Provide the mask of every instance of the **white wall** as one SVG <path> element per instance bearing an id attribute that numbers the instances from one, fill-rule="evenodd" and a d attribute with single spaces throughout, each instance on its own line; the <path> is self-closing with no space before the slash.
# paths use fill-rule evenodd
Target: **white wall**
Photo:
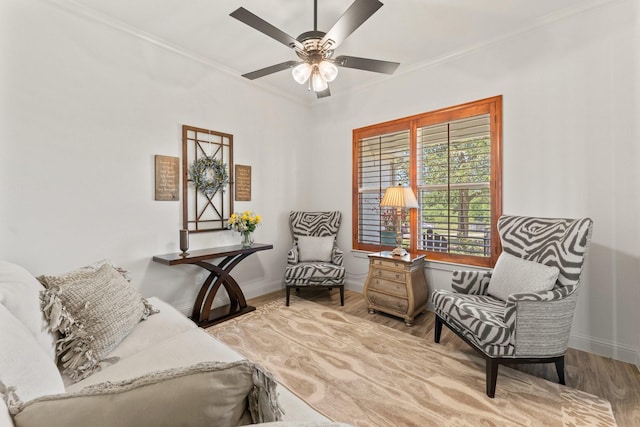
<path id="1" fill-rule="evenodd" d="M 503 142 L 503 212 L 509 214 L 560 217 L 592 217 L 595 223 L 593 238 L 572 332 L 571 346 L 633 362 L 639 349 L 637 331 L 640 324 L 637 314 L 640 270 L 638 183 L 637 165 L 640 160 L 638 121 L 638 50 L 638 1 L 618 1 L 520 34 L 460 56 L 399 75 L 381 84 L 344 95 L 336 94 L 332 102 L 320 103 L 314 108 L 317 144 L 312 149 L 308 186 L 313 190 L 307 203 L 317 208 L 325 207 L 341 209 L 350 219 L 351 205 L 351 131 L 355 128 L 487 97 L 502 94 L 504 123 Z M 346 257 L 351 287 L 361 288 L 367 269 L 367 260 L 350 252 Z M 448 266 L 430 263 L 433 268 L 426 273 L 432 288 L 448 288 L 451 273 Z M 347 220 L 341 239 L 341 247 L 351 248 L 351 225 Z M 317 181 L 328 164 L 333 172 Z"/>
<path id="2" fill-rule="evenodd" d="M 264 226 L 255 233 L 258 241 L 274 243 L 275 249 L 251 256 L 234 270 L 249 297 L 279 288 L 290 238 L 286 218 L 289 209 L 339 209 L 345 216 L 339 246 L 351 249 L 351 130 L 358 127 L 500 94 L 504 95 L 504 213 L 514 214 L 594 218 L 595 229 L 570 345 L 625 360 L 640 360 L 639 307 L 640 201 L 638 94 L 640 87 L 638 0 L 620 0 L 518 35 L 458 57 L 400 73 L 378 85 L 323 99 L 312 110 L 259 89 L 248 82 L 40 0 L 1 0 L 0 13 L 0 258 L 22 264 L 35 274 L 61 272 L 107 256 L 132 271 L 135 283 L 145 295 L 158 295 L 183 310 L 189 307 L 204 277 L 201 269 L 190 266 L 168 267 L 151 262 L 151 256 L 176 251 L 182 203 L 153 201 L 154 154 L 180 157 L 182 123 L 234 134 L 234 162 L 253 166 L 253 201 L 236 204 L 236 210 L 252 209 L 264 216 Z M 349 287 L 361 289 L 368 267 L 366 258 L 346 251 Z M 191 236 L 192 248 L 239 242 L 239 237 L 229 231 Z M 426 274 L 432 288 L 448 288 L 451 268 L 432 262 Z"/>
<path id="3" fill-rule="evenodd" d="M 252 165 L 252 202 L 236 202 L 235 210 L 251 209 L 262 215 L 264 223 L 255 233 L 256 241 L 274 243 L 274 249 L 250 256 L 234 270 L 249 297 L 280 288 L 290 238 L 286 220 L 288 211 L 297 208 L 300 143 L 306 135 L 307 119 L 305 108 L 256 88 L 239 76 L 232 76 L 46 2 L 30 0 L 3 0 L 0 4 L 1 99 L 0 150 L 0 258 L 24 265 L 34 274 L 62 272 L 106 257 L 130 270 L 136 284 L 145 295 L 159 295 L 183 310 L 191 305 L 204 277 L 204 270 L 194 266 L 169 267 L 151 262 L 152 255 L 177 252 L 182 202 L 154 201 L 154 154 L 181 157 L 181 125 L 186 124 L 234 134 L 234 163 Z M 240 236 L 230 231 L 191 235 L 191 248 L 240 243 Z"/>

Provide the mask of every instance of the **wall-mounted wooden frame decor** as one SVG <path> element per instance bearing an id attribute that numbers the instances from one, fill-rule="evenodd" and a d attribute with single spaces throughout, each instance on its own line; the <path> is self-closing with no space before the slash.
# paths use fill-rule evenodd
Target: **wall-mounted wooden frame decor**
<path id="1" fill-rule="evenodd" d="M 219 231 L 227 229 L 228 220 L 233 210 L 233 200 L 230 189 L 234 181 L 233 172 L 233 135 L 195 127 L 183 125 L 182 130 L 183 208 L 183 228 L 193 232 Z"/>
<path id="2" fill-rule="evenodd" d="M 155 201 L 179 201 L 179 188 L 180 166 L 179 159 L 180 158 L 160 155 L 155 155 Z"/>
<path id="3" fill-rule="evenodd" d="M 235 194 L 235 201 L 251 201 L 251 166 L 241 165 L 235 164 L 235 182 L 234 186 Z"/>

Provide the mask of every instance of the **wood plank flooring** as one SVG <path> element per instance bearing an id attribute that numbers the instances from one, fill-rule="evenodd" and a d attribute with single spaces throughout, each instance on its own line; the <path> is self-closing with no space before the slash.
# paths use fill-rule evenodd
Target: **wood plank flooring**
<path id="1" fill-rule="evenodd" d="M 610 401 L 619 427 L 640 427 L 640 373 L 634 365 L 569 348 L 565 360 L 566 385 L 602 397 Z M 325 289 L 302 289 L 298 296 L 365 319 L 429 340 L 433 342 L 434 313 L 428 312 L 417 317 L 413 327 L 407 327 L 402 320 L 382 313 L 369 314 L 367 305 L 361 293 L 345 290 L 345 307 L 340 306 L 338 290 L 334 290 L 330 292 Z M 513 368 L 557 383 L 557 376 L 553 364 L 536 364 L 534 365 L 514 365 Z M 474 353 L 472 349 L 445 327 L 442 332 L 441 343 L 452 350 Z M 248 303 L 255 307 L 284 297 L 284 290 L 251 299 Z M 484 362 L 478 368 L 484 370 Z M 496 386 L 500 388 L 500 376 Z"/>

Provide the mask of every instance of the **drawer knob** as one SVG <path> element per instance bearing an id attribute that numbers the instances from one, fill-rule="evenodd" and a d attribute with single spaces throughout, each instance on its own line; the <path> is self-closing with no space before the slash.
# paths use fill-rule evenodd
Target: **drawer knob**
<path id="1" fill-rule="evenodd" d="M 396 274 L 396 279 L 400 279 L 400 274 Z"/>

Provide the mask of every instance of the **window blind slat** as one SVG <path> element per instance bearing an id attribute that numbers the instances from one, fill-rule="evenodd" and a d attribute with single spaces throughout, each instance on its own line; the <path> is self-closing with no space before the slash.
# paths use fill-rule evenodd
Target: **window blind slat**
<path id="1" fill-rule="evenodd" d="M 493 159 L 500 159 L 500 155 L 494 156 L 494 150 L 500 150 L 499 135 L 493 128 L 501 129 L 501 97 L 495 97 L 429 113 L 354 130 L 354 175 L 354 200 L 357 204 L 356 219 L 357 231 L 354 238 L 354 248 L 358 249 L 359 245 L 395 247 L 395 209 L 380 208 L 379 203 L 387 187 L 399 184 L 410 186 L 415 190 L 419 205 L 415 215 L 405 211 L 402 221 L 402 232 L 405 242 L 412 250 L 440 252 L 438 259 L 455 261 L 463 256 L 466 263 L 472 257 L 484 258 L 477 265 L 488 265 L 487 260 L 495 260 L 493 248 L 500 246 L 492 236 L 501 203 L 493 178 L 499 179 L 501 165 L 492 164 Z M 441 117 L 454 118 L 445 122 L 435 123 Z M 371 137 L 378 127 L 387 130 Z M 392 232 L 390 243 L 385 232 Z M 368 135 L 358 139 L 358 133 Z M 425 126 L 418 125 L 426 122 L 433 123 Z M 391 127 L 399 130 L 388 132 Z M 410 129 L 416 129 L 412 135 Z"/>
<path id="2" fill-rule="evenodd" d="M 491 207 L 490 202 L 491 156 L 490 125 L 490 115 L 486 114 L 440 124 L 418 128 L 418 169 L 422 172 L 418 186 L 420 190 L 420 227 L 423 238 L 418 242 L 421 249 L 464 255 L 473 255 L 484 256 L 490 245 Z"/>

